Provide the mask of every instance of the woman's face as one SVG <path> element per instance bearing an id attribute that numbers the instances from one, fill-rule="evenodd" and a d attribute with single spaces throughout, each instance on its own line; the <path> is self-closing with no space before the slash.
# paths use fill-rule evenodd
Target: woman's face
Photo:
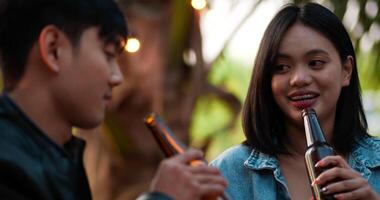
<path id="1" fill-rule="evenodd" d="M 287 123 L 295 124 L 298 126 L 302 124 L 301 110 L 310 106 L 315 109 L 322 124 L 327 122 L 334 123 L 336 106 L 342 87 L 349 85 L 352 68 L 353 59 L 350 55 L 342 64 L 338 53 L 333 44 L 321 34 L 313 29 L 300 23 L 296 23 L 287 31 L 282 40 L 277 53 L 271 82 L 272 93 L 276 102 L 284 114 Z"/>

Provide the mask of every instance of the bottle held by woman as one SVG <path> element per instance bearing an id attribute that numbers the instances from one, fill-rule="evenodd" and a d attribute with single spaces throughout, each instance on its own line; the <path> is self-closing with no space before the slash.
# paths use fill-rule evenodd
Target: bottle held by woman
<path id="1" fill-rule="evenodd" d="M 317 167 L 315 166 L 319 161 L 328 156 L 337 155 L 331 145 L 327 143 L 325 136 L 321 128 L 315 111 L 311 108 L 307 108 L 302 111 L 302 115 L 304 122 L 305 131 L 307 144 L 307 150 L 305 154 L 305 160 L 310 182 L 311 184 L 322 172 L 334 166 L 322 167 Z M 335 199 L 332 194 L 328 195 L 324 195 L 321 191 L 321 187 L 317 185 L 313 185 L 311 189 L 312 189 L 313 195 L 315 200 L 331 200 Z"/>

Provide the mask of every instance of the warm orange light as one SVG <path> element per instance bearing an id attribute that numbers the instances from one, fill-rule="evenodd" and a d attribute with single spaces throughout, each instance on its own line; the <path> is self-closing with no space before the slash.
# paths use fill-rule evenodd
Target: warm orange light
<path id="1" fill-rule="evenodd" d="M 130 53 L 134 53 L 138 51 L 140 48 L 140 42 L 137 38 L 133 37 L 129 37 L 127 41 L 127 44 L 125 46 L 125 50 Z"/>
<path id="2" fill-rule="evenodd" d="M 150 125 L 153 124 L 154 120 L 154 117 L 151 115 L 149 115 L 145 120 L 146 123 Z"/>
<path id="3" fill-rule="evenodd" d="M 205 0 L 192 0 L 191 3 L 192 7 L 197 10 L 201 10 L 205 8 L 207 4 L 207 1 Z"/>

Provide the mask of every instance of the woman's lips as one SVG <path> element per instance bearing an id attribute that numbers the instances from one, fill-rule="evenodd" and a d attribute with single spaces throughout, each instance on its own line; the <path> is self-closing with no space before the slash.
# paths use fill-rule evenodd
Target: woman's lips
<path id="1" fill-rule="evenodd" d="M 317 101 L 317 98 L 314 98 L 310 99 L 306 99 L 294 101 L 290 101 L 290 102 L 293 106 L 299 108 L 297 109 L 302 109 L 310 107 Z"/>
<path id="2" fill-rule="evenodd" d="M 299 109 L 302 109 L 310 107 L 316 102 L 319 95 L 319 94 L 312 92 L 296 92 L 298 93 L 293 93 L 293 94 L 289 96 L 290 104 Z"/>

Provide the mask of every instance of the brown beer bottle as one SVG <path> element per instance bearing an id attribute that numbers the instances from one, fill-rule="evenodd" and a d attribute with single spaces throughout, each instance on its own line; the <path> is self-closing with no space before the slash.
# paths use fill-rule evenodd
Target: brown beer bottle
<path id="1" fill-rule="evenodd" d="M 174 156 L 174 155 L 183 153 L 187 149 L 185 144 L 184 144 L 179 140 L 178 140 L 174 134 L 158 115 L 154 113 L 152 113 L 147 116 L 144 120 L 145 125 L 148 127 L 160 148 L 164 154 L 166 158 L 170 157 Z M 201 162 L 206 162 L 204 161 L 195 160 L 190 163 L 190 165 L 194 166 L 200 163 Z"/>
<path id="2" fill-rule="evenodd" d="M 183 153 L 188 148 L 179 140 L 178 140 L 174 134 L 159 116 L 154 113 L 150 113 L 144 120 L 145 125 L 147 126 L 153 135 L 156 141 L 165 155 L 165 157 L 171 157 L 177 154 Z M 226 194 L 223 194 L 219 197 L 207 197 L 201 200 L 227 200 L 229 199 Z M 200 160 L 194 160 L 189 163 L 192 166 L 196 166 L 202 163 L 208 164 L 204 158 Z"/>
<path id="3" fill-rule="evenodd" d="M 311 108 L 307 108 L 302 111 L 302 116 L 304 121 L 304 125 L 307 143 L 307 150 L 305 154 L 305 160 L 309 178 L 310 184 L 324 171 L 330 168 L 330 166 L 322 168 L 315 167 L 315 164 L 322 159 L 327 156 L 336 155 L 333 148 L 326 142 L 325 136 L 321 128 L 315 111 Z M 330 200 L 334 199 L 333 194 L 325 195 L 320 191 L 321 187 L 317 185 L 311 187 L 313 194 L 315 200 Z"/>

